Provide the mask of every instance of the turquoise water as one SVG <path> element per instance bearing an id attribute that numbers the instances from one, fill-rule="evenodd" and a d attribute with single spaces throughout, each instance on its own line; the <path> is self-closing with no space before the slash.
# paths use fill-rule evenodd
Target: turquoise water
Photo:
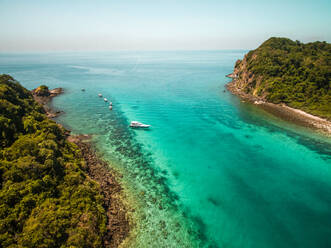
<path id="1" fill-rule="evenodd" d="M 31 89 L 41 84 L 65 88 L 65 94 L 54 99 L 53 106 L 66 112 L 57 120 L 75 133 L 86 133 L 91 134 L 100 155 L 111 162 L 123 175 L 122 181 L 128 198 L 135 204 L 133 215 L 137 224 L 130 238 L 130 247 L 228 247 L 232 248 L 247 247 L 257 248 L 276 247 L 331 247 L 331 140 L 306 129 L 282 121 L 224 91 L 224 86 L 229 80 L 224 76 L 231 72 L 236 59 L 243 57 L 245 51 L 199 51 L 193 52 L 113 52 L 81 53 L 19 54 L 0 54 L 0 73 L 9 73 L 25 86 Z M 132 130 L 127 126 L 132 119 L 153 125 L 150 130 Z M 108 110 L 108 104 L 98 97 L 99 92 L 113 102 L 113 111 Z"/>

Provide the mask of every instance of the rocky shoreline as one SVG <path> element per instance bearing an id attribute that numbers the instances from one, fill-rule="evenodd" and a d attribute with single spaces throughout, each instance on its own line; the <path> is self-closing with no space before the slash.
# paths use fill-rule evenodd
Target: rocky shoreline
<path id="1" fill-rule="evenodd" d="M 263 109 L 268 112 L 286 121 L 289 121 L 302 126 L 311 128 L 319 131 L 328 136 L 331 136 L 331 121 L 309 114 L 301 110 L 289 107 L 284 104 L 276 104 L 267 102 L 264 100 L 247 93 L 243 92 L 236 84 L 236 78 L 233 73 L 226 75 L 226 77 L 232 78 L 232 81 L 226 85 L 226 88 L 233 94 L 238 96 L 242 99 L 253 104 L 259 105 Z"/>
<path id="2" fill-rule="evenodd" d="M 103 161 L 98 157 L 94 148 L 91 142 L 91 136 L 87 135 L 70 135 L 70 131 L 67 130 L 66 134 L 67 136 L 67 140 L 77 145 L 80 149 L 82 158 L 85 160 L 86 166 L 86 171 L 90 177 L 100 185 L 100 192 L 104 197 L 104 207 L 107 217 L 107 228 L 105 236 L 103 237 L 104 247 L 111 248 L 119 247 L 122 242 L 128 237 L 130 229 L 129 217 L 127 215 L 128 211 L 123 199 L 123 190 L 117 179 L 122 177 L 121 175 L 110 168 L 107 162 Z M 49 105 L 50 101 L 56 96 L 57 96 L 65 91 L 61 88 L 56 88 L 52 90 L 48 90 L 42 94 L 38 94 L 38 88 L 31 91 L 34 98 L 38 103 L 42 105 L 48 118 L 53 118 L 64 112 L 62 111 L 54 111 Z"/>
<path id="3" fill-rule="evenodd" d="M 54 97 L 64 93 L 64 92 L 63 88 L 57 88 L 50 90 L 49 91 L 47 87 L 47 90 L 41 93 L 38 93 L 38 88 L 34 89 L 31 92 L 35 100 L 36 101 L 43 106 L 43 107 L 48 118 L 54 118 L 63 113 L 63 111 L 55 110 L 50 107 L 49 104 Z"/>
<path id="4" fill-rule="evenodd" d="M 101 193 L 104 197 L 104 205 L 107 216 L 107 231 L 104 240 L 105 247 L 113 248 L 118 247 L 125 239 L 128 235 L 130 230 L 130 224 L 126 213 L 128 212 L 122 198 L 122 187 L 116 179 L 122 176 L 110 169 L 107 163 L 99 158 L 90 142 L 90 136 L 86 135 L 78 135 L 76 136 L 69 136 L 68 141 L 75 143 L 79 147 L 83 157 L 86 162 L 88 175 L 94 180 L 99 183 Z"/>

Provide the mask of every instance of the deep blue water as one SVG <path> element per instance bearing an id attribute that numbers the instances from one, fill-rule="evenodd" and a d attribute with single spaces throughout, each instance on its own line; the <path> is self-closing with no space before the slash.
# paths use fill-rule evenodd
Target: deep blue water
<path id="1" fill-rule="evenodd" d="M 331 247 L 331 140 L 312 131 L 277 119 L 255 106 L 243 102 L 223 89 L 229 79 L 224 76 L 232 71 L 235 61 L 243 56 L 245 51 L 198 51 L 194 52 L 110 52 L 27 54 L 0 54 L 0 73 L 9 73 L 24 86 L 31 89 L 41 84 L 65 88 L 65 94 L 54 99 L 53 106 L 66 112 L 56 120 L 76 133 L 91 133 L 99 154 L 123 174 L 122 182 L 128 199 L 135 204 L 133 214 L 137 225 L 130 238 L 131 247 L 228 247 L 232 248 L 247 247 L 258 248 L 275 247 Z M 150 130 L 132 130 L 127 126 L 132 119 L 153 125 Z M 98 97 L 99 92 L 113 102 L 113 111 L 108 110 L 108 104 Z"/>

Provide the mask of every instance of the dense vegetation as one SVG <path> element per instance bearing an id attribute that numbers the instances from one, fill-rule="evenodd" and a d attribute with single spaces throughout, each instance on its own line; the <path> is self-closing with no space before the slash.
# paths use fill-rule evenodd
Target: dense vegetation
<path id="1" fill-rule="evenodd" d="M 298 41 L 294 41 L 284 38 L 271 38 L 266 41 L 257 49 L 249 52 L 242 61 L 237 61 L 235 71 L 239 79 L 244 81 L 244 89 L 246 93 L 250 93 L 263 98 L 270 102 L 277 103 L 284 103 L 292 107 L 301 109 L 310 113 L 331 119 L 331 44 L 324 42 L 317 42 L 304 44 Z"/>
<path id="2" fill-rule="evenodd" d="M 103 198 L 99 191 L 99 185 L 89 178 L 86 172 L 86 166 L 76 145 L 66 141 L 64 130 L 54 122 L 46 118 L 42 107 L 35 102 L 31 94 L 11 77 L 7 75 L 0 75 L 0 210 L 0 247 L 102 247 L 102 237 L 106 230 L 106 217 L 103 205 Z"/>
<path id="3" fill-rule="evenodd" d="M 39 86 L 39 87 L 35 89 L 34 93 L 38 96 L 48 96 L 50 95 L 49 88 L 47 86 L 43 85 Z"/>

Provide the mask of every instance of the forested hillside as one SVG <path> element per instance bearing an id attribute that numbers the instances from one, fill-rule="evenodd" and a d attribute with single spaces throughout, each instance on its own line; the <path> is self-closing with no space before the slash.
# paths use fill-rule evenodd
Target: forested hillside
<path id="1" fill-rule="evenodd" d="M 316 42 L 304 44 L 298 41 L 294 41 L 284 38 L 271 38 L 266 41 L 258 48 L 249 52 L 242 60 L 238 60 L 235 66 L 234 74 L 236 87 L 244 92 L 266 100 L 273 103 L 284 103 L 291 107 L 298 108 L 316 115 L 331 119 L 331 44 L 324 42 Z"/>
<path id="2" fill-rule="evenodd" d="M 54 122 L 46 118 L 42 107 L 35 102 L 30 92 L 24 88 L 11 77 L 7 75 L 0 75 L 0 210 L 0 247 L 103 247 L 102 238 L 106 230 L 106 215 L 103 206 L 103 197 L 99 191 L 99 185 L 86 174 L 86 166 L 76 145 L 68 142 L 63 129 Z"/>

